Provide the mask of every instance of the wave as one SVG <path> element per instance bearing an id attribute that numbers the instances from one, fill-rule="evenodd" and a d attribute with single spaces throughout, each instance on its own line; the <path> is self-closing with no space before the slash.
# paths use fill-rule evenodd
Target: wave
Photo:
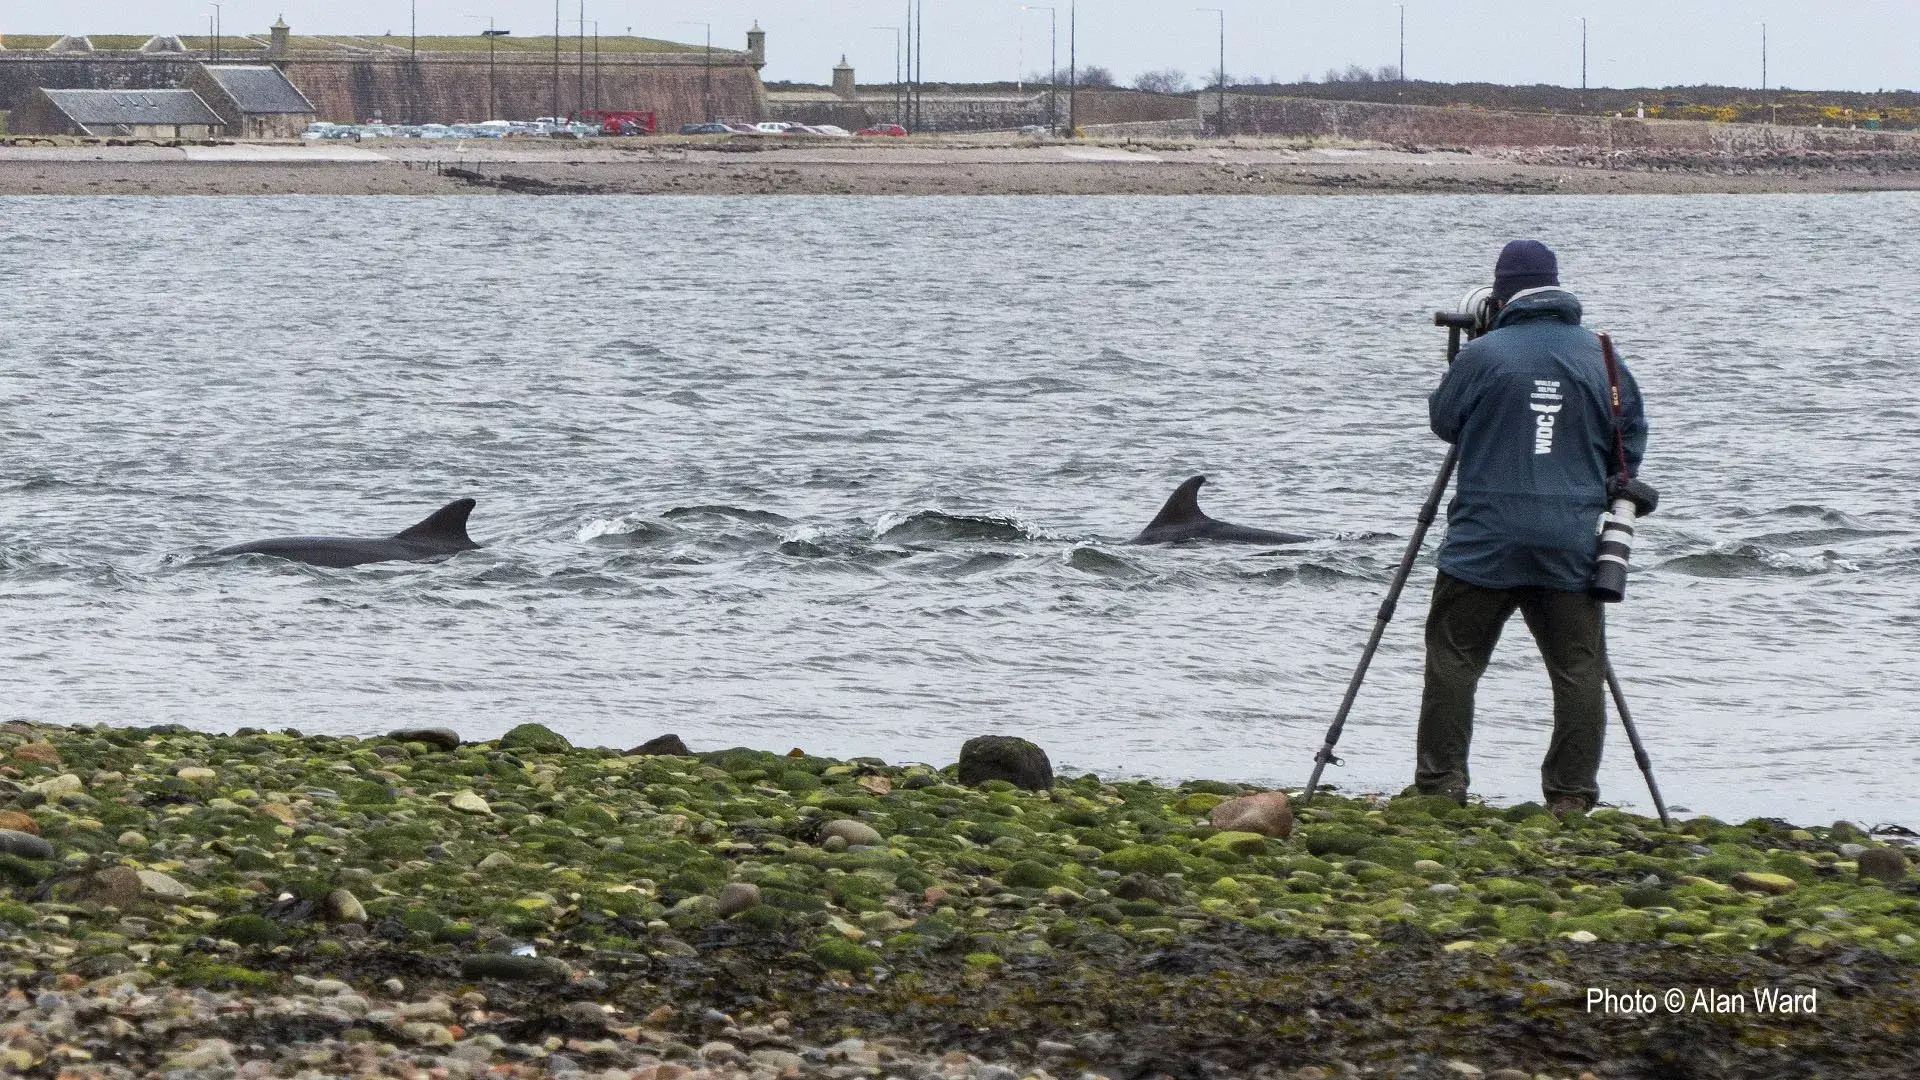
<path id="1" fill-rule="evenodd" d="M 1800 556 L 1752 544 L 1741 543 L 1718 547 L 1714 550 L 1677 557 L 1658 564 L 1655 568 L 1705 578 L 1727 579 L 1760 576 L 1809 576 L 1832 572 L 1858 572 L 1858 565 L 1827 553 L 1817 556 Z"/>
<path id="2" fill-rule="evenodd" d="M 996 551 L 970 553 L 936 569 L 940 576 L 950 579 L 959 579 L 990 571 L 1020 561 L 1020 557 L 1011 553 Z"/>
<path id="3" fill-rule="evenodd" d="M 1125 557 L 1098 547 L 1083 544 L 1074 547 L 1067 554 L 1065 560 L 1068 566 L 1083 573 L 1095 576 L 1119 580 L 1136 580 L 1149 576 L 1149 571 Z"/>
<path id="4" fill-rule="evenodd" d="M 579 542 L 606 547 L 644 547 L 669 542 L 681 535 L 678 530 L 666 525 L 630 516 L 596 519 L 581 527 L 577 535 Z"/>
<path id="5" fill-rule="evenodd" d="M 993 397 L 1023 397 L 1031 395 L 1070 393 L 1081 391 L 1084 387 L 1078 382 L 1053 376 L 1030 376 L 1011 380 L 986 380 L 973 382 L 961 390 L 958 396 L 970 398 L 982 396 Z"/>
<path id="6" fill-rule="evenodd" d="M 1904 535 L 1905 530 L 1876 529 L 1861 527 L 1829 527 L 1764 534 L 1748 538 L 1747 543 L 1757 546 L 1772 548 L 1823 547 L 1858 540 L 1890 536 Z"/>
<path id="7" fill-rule="evenodd" d="M 1804 504 L 1796 503 L 1768 510 L 1757 510 L 1742 512 L 1738 516 L 1753 518 L 1781 518 L 1816 521 L 1824 526 L 1840 528 L 1865 528 L 1857 518 L 1843 511 L 1815 504 Z"/>
<path id="8" fill-rule="evenodd" d="M 875 531 L 878 539 L 894 543 L 996 542 L 1011 543 L 1035 539 L 1034 534 L 1026 525 L 1014 519 L 1002 516 L 953 514 L 935 510 L 923 510 L 889 525 L 884 518 Z"/>
<path id="9" fill-rule="evenodd" d="M 88 486 L 77 482 L 65 480 L 51 475 L 34 475 L 22 479 L 6 486 L 5 491 L 17 493 L 27 493 L 58 490 L 78 489 Z"/>
<path id="10" fill-rule="evenodd" d="M 784 528 L 795 524 L 792 520 L 776 513 L 724 505 L 697 505 L 685 507 L 676 507 L 668 510 L 662 516 L 671 521 L 696 520 L 711 520 L 716 519 L 774 526 Z"/>

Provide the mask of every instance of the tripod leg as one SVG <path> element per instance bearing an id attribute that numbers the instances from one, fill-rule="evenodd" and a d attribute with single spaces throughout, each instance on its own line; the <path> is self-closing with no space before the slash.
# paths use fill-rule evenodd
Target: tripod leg
<path id="1" fill-rule="evenodd" d="M 1303 804 L 1312 799 L 1327 763 L 1339 763 L 1333 752 L 1387 627 L 1393 618 L 1400 597 L 1438 511 L 1438 506 L 1451 479 L 1458 460 L 1458 447 L 1450 447 L 1440 472 L 1421 511 L 1416 528 L 1409 542 L 1388 592 L 1379 610 L 1368 642 L 1359 660 L 1337 714 L 1315 759 L 1315 764 L 1301 800 Z"/>
<path id="2" fill-rule="evenodd" d="M 1671 822 L 1653 773 L 1650 759 L 1642 743 L 1629 711 L 1620 682 L 1609 660 L 1606 664 L 1605 675 L 1615 708 L 1625 729 L 1637 764 L 1644 777 L 1663 827 L 1671 828 Z"/>

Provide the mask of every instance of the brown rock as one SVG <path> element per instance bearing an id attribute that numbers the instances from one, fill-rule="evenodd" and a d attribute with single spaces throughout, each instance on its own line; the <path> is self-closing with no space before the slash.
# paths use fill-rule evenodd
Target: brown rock
<path id="1" fill-rule="evenodd" d="M 45 741 L 39 741 L 18 746 L 11 753 L 11 759 L 18 763 L 57 766 L 63 762 L 57 748 Z"/>
<path id="2" fill-rule="evenodd" d="M 33 818 L 22 812 L 9 810 L 0 812 L 0 829 L 4 829 L 27 833 L 34 835 L 40 835 L 40 830 Z"/>
<path id="3" fill-rule="evenodd" d="M 690 756 L 690 752 L 682 739 L 676 734 L 667 734 L 655 738 L 628 751 L 627 755 L 662 756 Z"/>
<path id="4" fill-rule="evenodd" d="M 267 802 L 260 805 L 259 810 L 289 826 L 298 826 L 299 820 L 292 806 L 282 803 Z"/>
<path id="5" fill-rule="evenodd" d="M 80 898 L 100 905 L 126 909 L 139 900 L 145 889 L 137 871 L 129 867 L 115 866 L 98 871 L 85 879 Z"/>
<path id="6" fill-rule="evenodd" d="M 1862 852 L 1856 859 L 1860 875 L 1890 884 L 1897 883 L 1905 878 L 1908 869 L 1905 858 L 1898 849 L 1890 847 L 1872 847 Z"/>
<path id="7" fill-rule="evenodd" d="M 1289 837 L 1293 827 L 1293 819 L 1288 798 L 1284 792 L 1275 791 L 1261 793 L 1230 799 L 1215 806 L 1209 815 L 1212 827 L 1225 831 L 1249 832 L 1282 839 Z"/>
<path id="8" fill-rule="evenodd" d="M 722 917 L 729 917 L 757 906 L 761 903 L 761 893 L 758 886 L 750 883 L 734 882 L 726 885 L 719 891 L 717 913 Z"/>

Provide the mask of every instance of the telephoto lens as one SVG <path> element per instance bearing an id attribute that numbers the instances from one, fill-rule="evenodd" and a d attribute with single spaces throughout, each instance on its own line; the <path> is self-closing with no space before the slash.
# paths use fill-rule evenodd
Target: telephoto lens
<path id="1" fill-rule="evenodd" d="M 1616 477 L 1608 484 L 1609 510 L 1601 517 L 1597 560 L 1589 591 L 1593 597 L 1607 603 L 1618 603 L 1624 600 L 1637 518 L 1652 514 L 1658 505 L 1658 493 L 1653 487 L 1635 479 Z"/>

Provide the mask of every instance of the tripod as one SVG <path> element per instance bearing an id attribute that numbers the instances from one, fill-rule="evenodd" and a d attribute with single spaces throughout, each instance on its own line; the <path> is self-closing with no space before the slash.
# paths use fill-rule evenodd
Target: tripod
<path id="1" fill-rule="evenodd" d="M 1387 594 L 1380 607 L 1370 635 L 1324 743 L 1315 756 L 1315 764 L 1300 802 L 1308 803 L 1317 790 L 1326 765 L 1342 763 L 1333 752 L 1385 632 L 1396 611 L 1398 603 L 1458 463 L 1458 446 L 1450 446 L 1440 471 L 1421 510 L 1415 528 Z M 1652 771 L 1651 764 L 1628 710 L 1621 685 L 1609 659 L 1604 661 L 1605 676 L 1615 708 L 1625 728 L 1637 764 L 1643 774 L 1663 827 L 1672 826 Z M 1435 324 L 1448 328 L 1447 362 L 1450 366 L 1460 350 L 1463 333 L 1470 337 L 1478 336 L 1484 324 L 1473 315 L 1439 312 L 1434 315 Z"/>

